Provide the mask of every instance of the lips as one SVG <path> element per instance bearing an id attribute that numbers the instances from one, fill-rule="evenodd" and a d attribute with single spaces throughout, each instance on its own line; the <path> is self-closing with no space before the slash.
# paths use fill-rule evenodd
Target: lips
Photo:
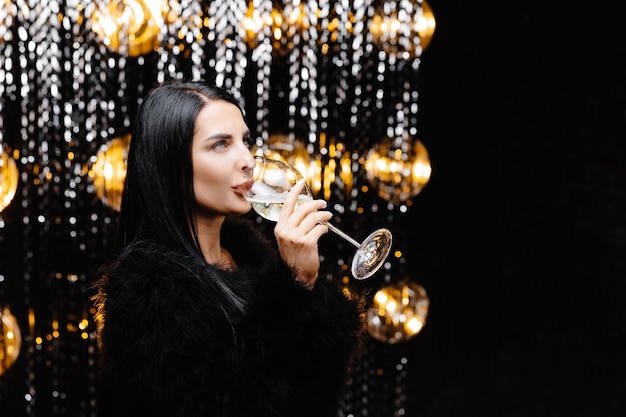
<path id="1" fill-rule="evenodd" d="M 252 186 L 255 182 L 251 180 L 249 180 L 242 183 L 235 187 L 236 190 L 244 196 L 250 195 Z"/>

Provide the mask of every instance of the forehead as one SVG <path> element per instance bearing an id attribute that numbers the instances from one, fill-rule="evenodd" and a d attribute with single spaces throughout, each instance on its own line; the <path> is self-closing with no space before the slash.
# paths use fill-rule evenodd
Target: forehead
<path id="1" fill-rule="evenodd" d="M 200 118 L 219 118 L 225 116 L 232 118 L 243 118 L 242 114 L 238 106 L 226 101 L 220 100 L 209 100 L 211 101 L 206 101 L 198 113 L 196 120 Z"/>
<path id="2" fill-rule="evenodd" d="M 225 133 L 233 129 L 239 130 L 247 127 L 239 107 L 229 102 L 221 100 L 207 101 L 197 114 L 195 122 L 194 131 L 199 133 L 202 132 L 205 134 L 216 133 Z"/>

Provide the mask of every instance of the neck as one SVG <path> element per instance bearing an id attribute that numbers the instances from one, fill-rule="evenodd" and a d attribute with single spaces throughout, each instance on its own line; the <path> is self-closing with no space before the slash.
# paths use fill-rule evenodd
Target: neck
<path id="1" fill-rule="evenodd" d="M 197 221 L 197 229 L 200 246 L 203 255 L 208 264 L 217 265 L 228 267 L 230 268 L 235 266 L 232 258 L 229 252 L 221 246 L 221 241 L 220 236 L 221 228 L 225 218 L 220 216 L 219 218 L 203 219 Z"/>

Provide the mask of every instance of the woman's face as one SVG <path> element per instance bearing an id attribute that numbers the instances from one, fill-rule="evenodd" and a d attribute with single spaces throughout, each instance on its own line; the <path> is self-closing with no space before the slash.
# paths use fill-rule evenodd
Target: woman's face
<path id="1" fill-rule="evenodd" d="M 199 222 L 204 218 L 208 219 L 212 217 L 245 214 L 251 207 L 240 191 L 251 185 L 252 172 L 255 165 L 255 161 L 250 151 L 251 140 L 249 130 L 238 107 L 226 101 L 216 100 L 208 102 L 199 112 L 195 121 L 192 149 L 193 184 L 196 201 L 196 215 Z"/>

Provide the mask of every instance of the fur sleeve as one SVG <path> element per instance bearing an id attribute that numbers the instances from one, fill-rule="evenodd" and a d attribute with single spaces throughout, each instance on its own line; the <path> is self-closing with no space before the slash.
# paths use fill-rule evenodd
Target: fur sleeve
<path id="1" fill-rule="evenodd" d="M 242 268 L 242 273 L 252 284 L 247 311 L 238 330 L 238 349 L 240 359 L 237 363 L 241 389 L 232 393 L 237 415 L 245 416 L 300 417 L 318 417 L 335 416 L 352 356 L 358 347 L 365 328 L 363 298 L 347 296 L 335 283 L 319 279 L 311 291 L 294 280 L 294 271 L 279 258 L 274 242 L 250 232 L 250 224 L 234 222 L 229 225 L 224 241 L 230 243 L 228 237 L 235 237 L 231 251 Z"/>
<path id="2" fill-rule="evenodd" d="M 242 327 L 245 338 L 241 339 L 242 373 L 252 382 L 250 389 L 258 392 L 253 398 L 261 404 L 250 404 L 252 408 L 245 410 L 253 415 L 254 408 L 271 408 L 274 416 L 334 416 L 347 374 L 351 356 L 358 345 L 364 328 L 362 299 L 349 297 L 340 290 L 336 284 L 319 279 L 312 291 L 308 290 L 294 280 L 292 270 L 278 258 L 273 258 L 261 272 L 254 298 L 251 302 Z"/>

